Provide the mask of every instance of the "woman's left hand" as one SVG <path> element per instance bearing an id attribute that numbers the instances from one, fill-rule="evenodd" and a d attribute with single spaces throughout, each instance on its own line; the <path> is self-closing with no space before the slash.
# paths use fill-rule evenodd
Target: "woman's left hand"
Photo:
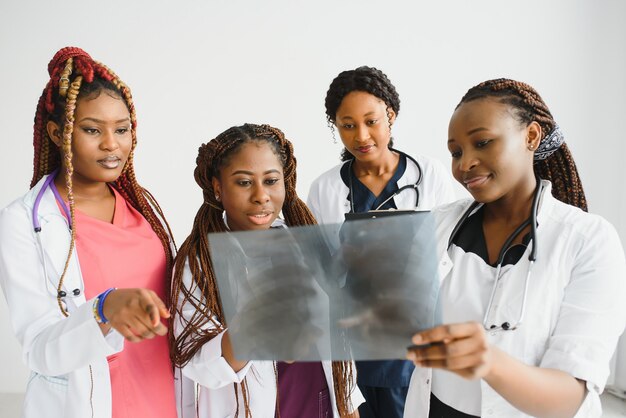
<path id="1" fill-rule="evenodd" d="M 482 378 L 488 375 L 492 369 L 494 362 L 494 348 L 488 343 L 486 333 L 482 325 L 477 322 L 469 322 L 465 323 L 446 324 L 423 331 L 414 335 L 412 341 L 414 345 L 408 349 L 407 358 L 417 366 L 443 369 L 457 374 L 468 379 L 475 379 Z"/>

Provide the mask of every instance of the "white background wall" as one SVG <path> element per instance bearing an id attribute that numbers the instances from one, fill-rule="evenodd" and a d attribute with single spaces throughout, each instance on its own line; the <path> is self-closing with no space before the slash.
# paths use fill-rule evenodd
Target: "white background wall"
<path id="1" fill-rule="evenodd" d="M 399 148 L 412 154 L 428 154 L 450 163 L 446 149 L 447 123 L 454 107 L 467 89 L 483 80 L 502 76 L 525 81 L 538 88 L 565 132 L 583 178 L 591 210 L 611 220 L 626 243 L 626 190 L 623 182 L 626 120 L 626 0 L 527 0 L 522 2 L 447 0 L 433 2 L 401 1 L 216 1 L 61 1 L 0 0 L 0 203 L 3 207 L 26 191 L 32 174 L 32 125 L 37 100 L 48 78 L 46 67 L 56 50 L 67 45 L 80 46 L 116 71 L 133 90 L 139 121 L 139 147 L 135 158 L 139 180 L 157 196 L 167 215 L 179 243 L 186 237 L 202 196 L 192 177 L 198 146 L 232 125 L 248 122 L 269 123 L 281 128 L 294 143 L 299 162 L 299 193 L 305 198 L 310 184 L 319 173 L 337 163 L 341 145 L 334 144 L 325 123 L 324 99 L 329 83 L 340 71 L 366 64 L 386 71 L 401 95 L 402 107 L 393 133 Z M 0 392 L 23 392 L 27 374 L 9 324 L 6 304 L 0 300 Z"/>

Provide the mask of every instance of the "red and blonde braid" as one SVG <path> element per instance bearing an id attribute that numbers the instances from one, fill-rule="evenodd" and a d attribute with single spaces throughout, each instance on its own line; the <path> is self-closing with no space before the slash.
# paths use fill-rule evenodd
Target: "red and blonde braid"
<path id="1" fill-rule="evenodd" d="M 75 111 L 81 97 L 81 88 L 92 83 L 99 78 L 110 84 L 96 84 L 96 90 L 91 91 L 109 90 L 121 97 L 125 102 L 129 110 L 131 122 L 132 142 L 131 151 L 121 176 L 111 185 L 135 208 L 143 215 L 161 241 L 166 257 L 167 282 L 169 285 L 173 260 L 173 252 L 170 246 L 172 234 L 160 208 L 150 193 L 139 185 L 135 177 L 133 162 L 134 151 L 136 144 L 136 117 L 130 89 L 109 69 L 93 59 L 81 48 L 67 47 L 58 51 L 48 65 L 50 79 L 46 85 L 38 102 L 34 123 L 33 143 L 34 149 L 34 169 L 31 184 L 32 188 L 43 176 L 51 173 L 60 166 L 62 157 L 65 168 L 64 172 L 70 210 L 71 238 L 70 247 L 63 272 L 59 281 L 58 291 L 61 290 L 75 243 L 76 234 L 75 215 L 75 205 L 73 191 L 72 137 Z M 48 135 L 47 126 L 48 121 L 53 121 L 63 128 L 62 147 L 57 147 Z M 58 297 L 59 306 L 63 314 L 68 315 Z M 154 208 L 149 204 L 154 202 Z"/>

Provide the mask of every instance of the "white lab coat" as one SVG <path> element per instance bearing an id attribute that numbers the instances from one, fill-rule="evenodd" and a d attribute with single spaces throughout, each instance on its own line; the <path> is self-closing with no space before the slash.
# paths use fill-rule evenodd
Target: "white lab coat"
<path id="1" fill-rule="evenodd" d="M 200 349 L 182 369 L 183 376 L 197 383 L 198 418 L 233 418 L 244 417 L 244 403 L 240 386 L 238 385 L 238 393 L 235 397 L 234 383 L 240 384 L 247 377 L 248 396 L 250 409 L 254 418 L 275 418 L 275 412 L 277 389 L 274 362 L 270 361 L 250 361 L 238 372 L 234 371 L 222 356 L 221 341 L 223 336 L 223 332 L 203 345 Z M 322 361 L 322 365 L 325 375 L 329 391 L 330 400 L 333 410 L 334 417 L 340 417 L 337 410 L 332 371 L 332 363 L 328 361 Z M 182 307 L 182 318 L 174 322 L 174 331 L 176 336 L 180 335 L 186 322 L 196 313 L 195 308 L 186 302 Z M 194 289 L 193 294 L 195 300 L 204 300 L 200 291 L 193 283 L 191 272 L 186 262 L 183 274 L 183 282 L 186 289 Z M 353 390 L 350 399 L 354 410 L 365 401 L 356 384 L 356 378 L 353 382 Z M 193 414 L 178 418 L 186 418 L 197 417 Z M 239 414 L 235 415 L 237 408 L 237 397 L 239 405 Z M 210 322 L 205 329 L 210 329 L 214 327 Z M 276 223 L 285 225 L 279 218 Z"/>
<path id="2" fill-rule="evenodd" d="M 311 185 L 307 201 L 307 205 L 320 224 L 339 223 L 344 222 L 344 214 L 350 212 L 350 203 L 347 198 L 349 190 L 342 180 L 340 172 L 342 166 L 349 162 L 343 162 L 320 175 Z M 456 200 L 450 175 L 439 160 L 424 156 L 416 156 L 415 160 L 420 164 L 423 172 L 422 182 L 418 187 L 420 197 L 418 209 L 429 210 L 436 206 Z M 397 183 L 399 188 L 413 184 L 418 180 L 418 170 L 414 162 L 407 158 L 407 164 L 405 172 Z M 415 203 L 416 195 L 412 189 L 401 192 L 398 196 L 394 197 L 394 201 L 398 209 L 416 209 Z"/>
<path id="3" fill-rule="evenodd" d="M 488 332 L 489 342 L 526 364 L 561 370 L 587 382 L 587 396 L 575 417 L 598 417 L 602 414 L 599 396 L 603 389 L 609 373 L 609 363 L 618 339 L 626 324 L 626 305 L 623 301 L 626 289 L 626 264 L 622 247 L 615 228 L 600 216 L 589 214 L 559 201 L 552 196 L 550 182 L 544 181 L 545 186 L 538 213 L 537 245 L 538 251 L 530 282 L 524 322 L 516 331 Z M 477 289 L 468 289 L 466 278 L 478 276 L 490 281 L 489 290 L 495 278 L 495 268 L 489 266 L 476 254 L 466 253 L 454 244 L 447 250 L 450 233 L 472 201 L 464 200 L 436 209 L 434 213 L 437 227 L 438 253 L 442 255 L 439 266 L 440 279 L 447 289 L 443 297 L 450 299 L 442 304 L 462 306 L 472 302 L 466 298 L 479 298 Z M 506 320 L 513 323 L 518 319 L 531 244 L 517 264 L 503 267 L 502 286 L 498 288 L 494 302 L 490 323 L 499 324 Z M 417 367 L 412 376 L 405 411 L 405 417 L 428 417 L 431 377 L 431 369 Z M 481 417 L 525 417 L 481 379 Z M 481 321 L 487 305 L 485 300 L 479 313 L 443 312 L 444 321 L 461 319 Z"/>
<path id="4" fill-rule="evenodd" d="M 86 301 L 82 289 L 84 287 L 76 248 L 73 253 L 64 282 L 64 289 L 69 296 L 75 288 L 82 290 L 79 296 L 66 298 L 69 317 L 64 317 L 57 304 L 56 290 L 67 256 L 71 237 L 66 219 L 60 211 L 51 189 L 46 190 L 39 207 L 38 218 L 41 225 L 40 246 L 33 227 L 32 212 L 35 200 L 47 176 L 42 179 L 24 196 L 0 211 L 0 282 L 9 308 L 12 326 L 23 350 L 23 360 L 32 372 L 27 384 L 22 417 L 27 418 L 45 416 L 51 418 L 83 418 L 92 416 L 96 418 L 111 418 L 111 389 L 107 356 L 120 352 L 124 346 L 124 338 L 113 329 L 105 338 L 93 317 L 92 300 Z M 42 258 L 45 258 L 46 277 Z"/>

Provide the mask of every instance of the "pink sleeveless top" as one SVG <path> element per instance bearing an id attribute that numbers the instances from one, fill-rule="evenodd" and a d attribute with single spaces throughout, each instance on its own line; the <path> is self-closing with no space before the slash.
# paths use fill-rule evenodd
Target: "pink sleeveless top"
<path id="1" fill-rule="evenodd" d="M 144 217 L 137 211 L 115 190 L 111 188 L 116 198 L 113 223 L 104 222 L 76 211 L 76 246 L 85 287 L 85 298 L 89 300 L 111 287 L 124 288 L 145 288 L 153 290 L 164 302 L 166 293 L 166 259 L 162 244 Z M 113 418 L 135 418 L 139 417 L 164 418 L 176 417 L 176 407 L 173 372 L 169 354 L 167 337 L 158 336 L 138 343 L 125 342 L 124 350 L 108 358 L 111 380 Z"/>

